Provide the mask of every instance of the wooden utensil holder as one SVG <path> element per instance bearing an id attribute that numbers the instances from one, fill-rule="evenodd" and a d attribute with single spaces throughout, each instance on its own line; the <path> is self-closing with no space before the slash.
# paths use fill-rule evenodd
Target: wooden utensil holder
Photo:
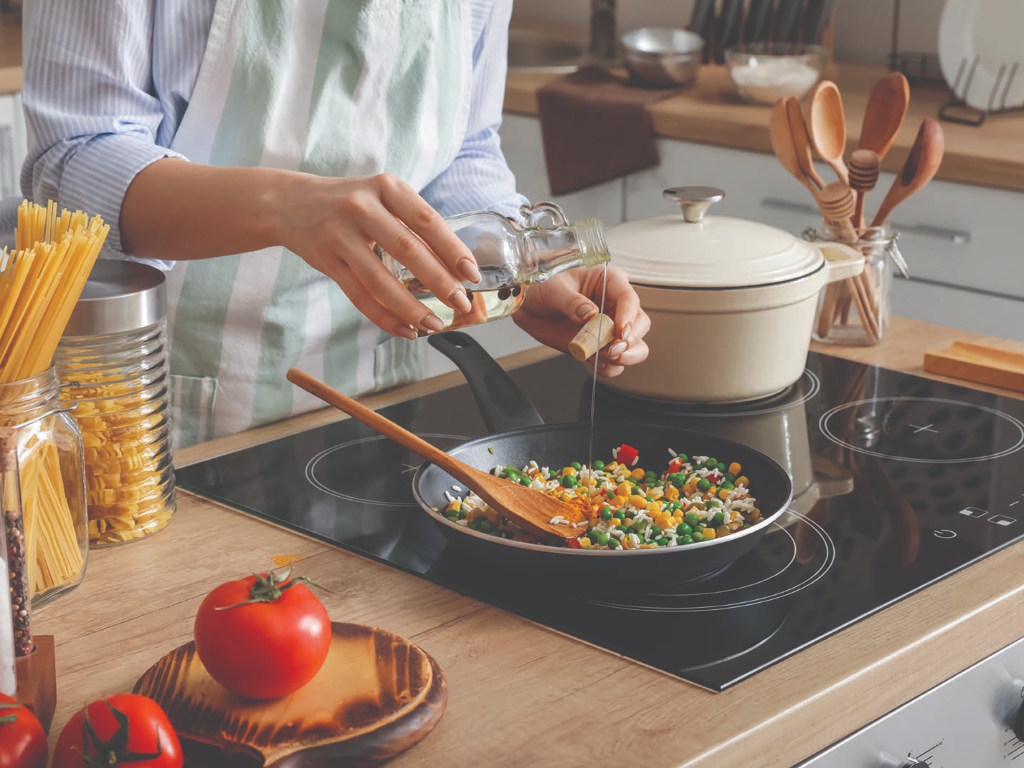
<path id="1" fill-rule="evenodd" d="M 40 721 L 44 729 L 48 733 L 54 714 L 56 702 L 56 682 L 54 637 L 50 635 L 33 635 L 34 649 L 29 655 L 17 657 L 15 663 L 18 688 L 14 698 L 33 712 Z"/>

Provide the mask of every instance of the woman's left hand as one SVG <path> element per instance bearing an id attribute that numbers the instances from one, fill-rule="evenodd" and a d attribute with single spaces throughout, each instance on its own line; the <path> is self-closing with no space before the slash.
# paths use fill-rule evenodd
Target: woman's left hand
<path id="1" fill-rule="evenodd" d="M 512 316 L 516 324 L 540 342 L 566 352 L 569 344 L 588 319 L 599 312 L 604 276 L 604 266 L 569 270 L 553 277 L 547 281 L 529 287 L 523 306 Z M 626 366 L 639 363 L 646 359 L 649 351 L 644 337 L 650 329 L 650 319 L 641 308 L 638 296 L 621 269 L 609 266 L 603 311 L 615 320 L 615 339 L 600 352 L 598 371 L 599 376 L 610 377 L 622 373 Z"/>

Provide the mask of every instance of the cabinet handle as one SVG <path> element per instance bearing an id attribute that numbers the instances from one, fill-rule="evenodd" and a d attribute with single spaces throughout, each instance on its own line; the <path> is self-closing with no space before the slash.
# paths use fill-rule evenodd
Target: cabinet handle
<path id="1" fill-rule="evenodd" d="M 893 231 L 909 234 L 913 234 L 947 241 L 957 245 L 964 245 L 972 241 L 970 232 L 963 231 L 923 224 L 902 224 L 892 221 L 891 226 Z M 816 218 L 820 217 L 820 211 L 813 205 L 775 198 L 763 198 L 760 203 L 762 207 L 811 215 Z"/>

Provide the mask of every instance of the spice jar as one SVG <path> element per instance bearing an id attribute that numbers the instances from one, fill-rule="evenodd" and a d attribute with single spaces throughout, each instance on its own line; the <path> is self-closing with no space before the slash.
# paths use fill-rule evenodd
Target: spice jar
<path id="1" fill-rule="evenodd" d="M 0 483 L 2 487 L 2 508 L 12 608 L 15 615 L 14 637 L 18 656 L 31 648 L 17 648 L 20 642 L 31 645 L 27 629 L 29 606 L 37 606 L 77 586 L 84 575 L 88 550 L 87 521 L 82 436 L 75 422 L 60 403 L 61 387 L 55 368 L 51 367 L 38 375 L 0 385 Z M 19 615 L 25 626 L 18 626 Z"/>
<path id="2" fill-rule="evenodd" d="M 824 223 L 817 228 L 804 231 L 804 238 L 813 241 L 841 242 L 860 251 L 865 258 L 864 271 L 859 275 L 824 287 L 819 296 L 812 338 L 821 342 L 845 345 L 874 345 L 882 339 L 889 325 L 891 314 L 890 298 L 894 264 L 907 277 L 906 264 L 897 246 L 899 237 L 886 226 L 857 228 L 831 223 Z"/>
<path id="3" fill-rule="evenodd" d="M 96 546 L 136 540 L 164 528 L 175 510 L 173 471 L 168 410 L 166 299 L 163 272 L 152 267 L 131 261 L 100 260 L 96 263 L 58 346 L 55 363 L 64 387 L 64 401 L 75 406 L 74 416 L 81 430 L 84 444 L 90 542 Z"/>

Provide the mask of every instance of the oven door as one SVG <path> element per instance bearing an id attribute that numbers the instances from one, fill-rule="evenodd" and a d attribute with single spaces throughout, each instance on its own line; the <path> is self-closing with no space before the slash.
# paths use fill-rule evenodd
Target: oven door
<path id="1" fill-rule="evenodd" d="M 797 768 L 900 768 L 914 766 L 973 766 L 990 768 L 1020 764 L 1015 761 L 1024 755 L 1024 657 L 1023 638 L 979 662 L 800 764 Z"/>

